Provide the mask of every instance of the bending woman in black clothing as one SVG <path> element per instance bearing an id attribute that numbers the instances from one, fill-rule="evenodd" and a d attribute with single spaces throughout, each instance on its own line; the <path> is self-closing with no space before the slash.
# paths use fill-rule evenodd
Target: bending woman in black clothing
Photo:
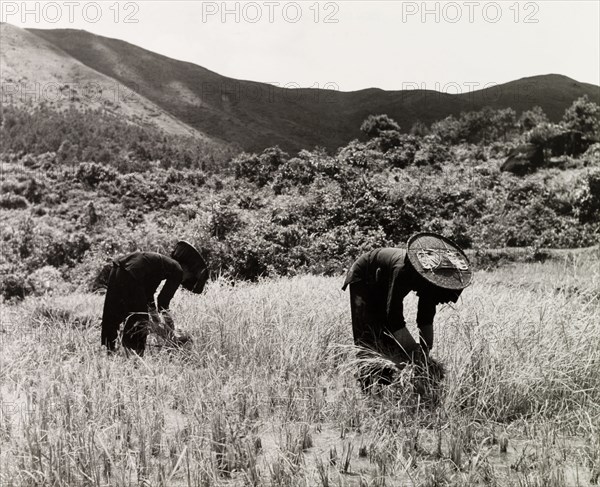
<path id="1" fill-rule="evenodd" d="M 104 305 L 102 321 L 101 342 L 111 352 L 115 350 L 120 324 L 124 322 L 122 345 L 142 357 L 145 349 L 148 332 L 148 320 L 157 320 L 159 312 L 164 319 L 168 335 L 172 336 L 174 331 L 173 321 L 169 311 L 170 302 L 180 285 L 194 293 L 201 293 L 208 279 L 208 270 L 205 262 L 196 249 L 186 241 L 179 241 L 170 257 L 152 252 L 137 252 L 115 259 L 110 273 Z M 155 303 L 154 296 L 162 280 L 166 281 Z"/>
<path id="2" fill-rule="evenodd" d="M 427 358 L 434 343 L 434 331 L 433 324 L 437 304 L 457 301 L 462 291 L 470 282 L 472 275 L 467 258 L 461 250 L 449 240 L 434 234 L 417 234 L 410 239 L 407 251 L 394 248 L 379 248 L 362 255 L 352 266 L 347 275 L 343 288 L 350 287 L 352 323 L 355 344 L 379 353 L 396 363 L 413 360 L 418 356 Z M 419 343 L 416 342 L 407 328 L 403 312 L 403 300 L 410 291 L 415 291 L 419 297 L 416 321 L 419 329 Z"/>

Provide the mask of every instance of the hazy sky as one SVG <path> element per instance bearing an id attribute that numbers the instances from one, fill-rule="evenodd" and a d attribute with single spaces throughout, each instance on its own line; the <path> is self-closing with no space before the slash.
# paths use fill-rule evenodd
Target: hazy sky
<path id="1" fill-rule="evenodd" d="M 276 83 L 282 86 L 335 86 L 344 91 L 373 87 L 392 89 L 419 87 L 454 92 L 539 74 L 559 73 L 584 82 L 600 84 L 600 4 L 599 0 L 577 1 L 466 1 L 462 2 L 380 1 L 282 1 L 232 2 L 174 1 L 28 2 L 1 0 L 2 20 L 23 27 L 56 28 L 70 27 L 124 40 L 164 55 L 198 64 L 221 74 L 236 78 Z"/>

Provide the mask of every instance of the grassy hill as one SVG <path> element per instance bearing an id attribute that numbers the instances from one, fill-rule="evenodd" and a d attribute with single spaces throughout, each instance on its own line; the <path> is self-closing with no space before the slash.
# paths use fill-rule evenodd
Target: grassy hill
<path id="1" fill-rule="evenodd" d="M 533 106 L 541 106 L 551 121 L 555 122 L 559 121 L 565 110 L 573 101 L 581 96 L 586 95 L 598 105 L 600 101 L 600 86 L 580 82 L 559 74 L 549 74 L 540 76 L 535 76 L 513 81 L 474 92 L 472 95 L 466 94 L 460 95 L 465 101 L 472 97 L 478 107 L 488 105 L 494 108 L 511 107 L 518 113 L 529 109 Z"/>
<path id="2" fill-rule="evenodd" d="M 193 138 L 208 151 L 227 150 L 227 144 L 208 136 L 201 131 L 188 125 L 153 102 L 127 87 L 116 79 L 100 72 L 81 62 L 54 44 L 24 29 L 4 23 L 0 27 L 0 72 L 4 104 L 25 107 L 34 107 L 42 105 L 58 110 L 100 110 L 108 115 L 112 115 L 141 127 L 153 126 L 169 135 Z"/>
<path id="3" fill-rule="evenodd" d="M 428 124 L 449 115 L 490 106 L 494 108 L 513 107 L 518 113 L 537 104 L 556 122 L 574 100 L 585 94 L 600 104 L 600 87 L 578 82 L 563 76 L 551 75 L 526 78 L 475 92 L 453 95 L 424 90 L 406 91 L 389 91 L 370 89 L 353 92 L 335 92 L 326 90 L 277 88 L 267 84 L 234 79 L 222 76 L 203 67 L 162 56 L 120 40 L 103 37 L 80 30 L 63 29 L 51 30 L 29 29 L 31 33 L 49 42 L 83 64 L 119 82 L 138 93 L 184 123 L 215 138 L 238 144 L 245 150 L 261 150 L 268 146 L 278 145 L 286 150 L 293 151 L 319 146 L 333 150 L 360 136 L 359 125 L 370 114 L 385 113 L 398 121 L 406 132 L 418 119 Z"/>

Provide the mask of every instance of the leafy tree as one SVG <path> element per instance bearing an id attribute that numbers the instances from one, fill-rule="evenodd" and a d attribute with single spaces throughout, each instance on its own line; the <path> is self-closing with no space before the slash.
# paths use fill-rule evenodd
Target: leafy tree
<path id="1" fill-rule="evenodd" d="M 485 142 L 488 138 L 488 133 L 492 126 L 492 122 L 495 116 L 495 111 L 488 107 L 487 107 L 480 111 L 462 112 L 459 120 L 463 127 L 464 133 L 464 139 L 466 142 L 473 143 Z"/>
<path id="2" fill-rule="evenodd" d="M 516 112 L 511 108 L 501 109 L 497 110 L 486 106 L 483 110 L 462 113 L 459 122 L 463 127 L 463 136 L 467 143 L 488 143 L 500 139 L 506 141 L 509 136 L 516 126 Z"/>
<path id="3" fill-rule="evenodd" d="M 574 101 L 572 105 L 565 111 L 562 121 L 565 126 L 570 129 L 579 131 L 589 138 L 596 139 L 600 139 L 600 106 L 590 100 L 588 96 L 585 95 Z"/>
<path id="4" fill-rule="evenodd" d="M 501 136 L 505 142 L 517 127 L 516 116 L 516 112 L 511 108 L 504 108 L 496 111 L 491 121 L 491 129 L 485 139 L 487 143 L 497 139 Z"/>
<path id="5" fill-rule="evenodd" d="M 583 189 L 576 201 L 578 217 L 582 223 L 593 222 L 600 222 L 600 170 L 596 170 L 585 176 Z"/>
<path id="6" fill-rule="evenodd" d="M 452 158 L 448 147 L 441 143 L 439 138 L 434 136 L 427 136 L 422 141 L 420 149 L 415 153 L 414 160 L 414 164 L 418 166 L 429 165 L 439 165 L 449 161 Z"/>
<path id="7" fill-rule="evenodd" d="M 544 146 L 548 140 L 555 136 L 560 134 L 563 130 L 560 125 L 551 123 L 540 123 L 525 135 L 525 139 L 529 142 L 538 145 Z"/>
<path id="8" fill-rule="evenodd" d="M 403 138 L 403 134 L 395 130 L 385 130 L 381 131 L 379 137 L 377 137 L 377 142 L 380 149 L 384 153 L 391 149 L 392 149 L 401 145 Z"/>
<path id="9" fill-rule="evenodd" d="M 417 120 L 413 125 L 410 130 L 410 135 L 412 135 L 422 137 L 430 134 L 430 130 L 428 126 L 423 122 L 421 120 Z"/>
<path id="10" fill-rule="evenodd" d="M 243 153 L 238 156 L 231 162 L 236 178 L 244 178 L 261 186 L 263 186 L 272 181 L 277 170 L 289 160 L 289 155 L 283 151 L 277 146 L 264 150 L 260 155 Z"/>
<path id="11" fill-rule="evenodd" d="M 431 133 L 438 136 L 444 143 L 455 144 L 466 139 L 467 131 L 464 122 L 456 119 L 452 114 L 442 120 L 435 122 L 431 125 Z"/>
<path id="12" fill-rule="evenodd" d="M 370 137 L 376 137 L 380 135 L 382 131 L 400 131 L 400 127 L 397 122 L 392 119 L 387 115 L 383 114 L 379 115 L 369 115 L 367 119 L 361 124 L 360 130 Z"/>
<path id="13" fill-rule="evenodd" d="M 531 109 L 523 112 L 519 118 L 518 125 L 521 131 L 525 132 L 533 129 L 539 125 L 549 123 L 548 117 L 547 117 L 542 108 L 538 106 L 535 106 Z"/>
<path id="14" fill-rule="evenodd" d="M 401 134 L 400 144 L 397 146 L 385 152 L 385 159 L 392 167 L 404 168 L 413 163 L 415 159 L 415 156 L 421 147 L 422 138 L 412 135 Z"/>

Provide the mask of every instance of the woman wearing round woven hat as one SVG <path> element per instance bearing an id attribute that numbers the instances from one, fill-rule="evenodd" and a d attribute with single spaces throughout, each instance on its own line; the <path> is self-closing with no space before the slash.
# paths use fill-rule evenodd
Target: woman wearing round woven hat
<path id="1" fill-rule="evenodd" d="M 356 345 L 378 352 L 396 363 L 405 362 L 420 357 L 428 357 L 434 341 L 433 323 L 437 304 L 457 301 L 463 289 L 471 283 L 472 271 L 467 257 L 457 245 L 443 236 L 431 233 L 419 233 L 409 239 L 406 250 L 394 248 L 378 248 L 362 255 L 354 263 L 348 273 L 342 289 L 350 285 L 351 310 L 354 341 Z M 415 291 L 419 297 L 416 320 L 419 331 L 419 344 L 407 329 L 403 311 L 403 300 L 411 291 Z M 389 382 L 390 371 L 378 370 L 379 382 Z M 371 373 L 360 380 L 366 386 L 372 383 Z"/>
<path id="2" fill-rule="evenodd" d="M 113 260 L 113 264 L 109 277 L 103 312 L 102 323 L 101 342 L 111 352 L 115 350 L 119 327 L 124 322 L 122 343 L 125 348 L 143 357 L 150 324 L 154 324 L 156 329 L 170 342 L 180 344 L 185 343 L 190 338 L 176 335 L 172 318 L 169 309 L 170 302 L 180 285 L 192 292 L 201 294 L 208 279 L 208 268 L 200 253 L 188 242 L 178 241 L 170 257 L 154 252 L 135 252 Z M 154 296 L 162 280 L 165 282 L 156 300 Z"/>

